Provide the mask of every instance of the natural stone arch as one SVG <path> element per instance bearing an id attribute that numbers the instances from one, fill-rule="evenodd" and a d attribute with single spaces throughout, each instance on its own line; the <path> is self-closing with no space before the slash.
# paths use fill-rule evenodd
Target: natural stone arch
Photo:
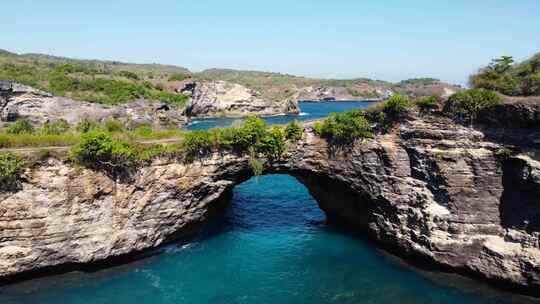
<path id="1" fill-rule="evenodd" d="M 455 271 L 463 272 L 532 291 L 540 285 L 540 254 L 538 235 L 517 227 L 509 227 L 501 222 L 501 202 L 505 185 L 505 170 L 501 170 L 500 145 L 485 140 L 482 133 L 443 121 L 429 121 L 414 117 L 392 133 L 354 144 L 345 150 L 335 151 L 308 129 L 298 144 L 289 147 L 281 159 L 267 168 L 266 173 L 286 173 L 296 177 L 305 185 L 331 219 L 345 221 L 364 230 L 373 240 L 395 249 L 401 255 L 412 256 Z M 233 187 L 252 175 L 247 156 L 224 151 L 216 151 L 191 163 L 183 163 L 173 159 L 160 159 L 136 171 L 130 182 L 118 182 L 99 172 L 78 169 L 60 161 L 52 159 L 27 173 L 19 192 L 0 192 L 0 277 L 7 278 L 41 269 L 64 269 L 68 266 L 80 267 L 99 261 L 106 261 L 156 247 L 193 230 L 198 224 L 203 223 Z M 519 162 L 535 177 L 540 171 L 540 163 L 522 155 Z M 535 178 L 528 187 L 538 188 Z"/>

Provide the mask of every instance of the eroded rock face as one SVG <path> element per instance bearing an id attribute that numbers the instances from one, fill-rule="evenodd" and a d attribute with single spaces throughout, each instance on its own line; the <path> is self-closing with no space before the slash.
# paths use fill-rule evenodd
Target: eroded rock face
<path id="1" fill-rule="evenodd" d="M 443 99 L 446 99 L 452 95 L 464 89 L 457 85 L 453 85 L 441 82 L 434 82 L 427 84 L 407 84 L 393 87 L 391 91 L 413 98 L 430 96 L 434 95 L 439 96 Z"/>
<path id="2" fill-rule="evenodd" d="M 366 232 L 373 239 L 391 248 L 400 254 L 497 281 L 515 285 L 535 294 L 540 286 L 539 209 L 537 197 L 540 192 L 540 163 L 526 155 L 502 156 L 500 144 L 487 140 L 483 133 L 439 119 L 415 117 L 404 123 L 392 134 L 378 136 L 342 150 L 329 147 L 326 142 L 307 130 L 302 140 L 288 149 L 282 160 L 268 168 L 267 173 L 277 172 L 291 174 L 304 183 L 330 219 L 346 222 Z M 195 225 L 205 221 L 216 199 L 224 195 L 235 185 L 251 177 L 247 157 L 222 150 L 188 165 L 172 160 L 159 160 L 135 172 L 131 181 L 116 181 L 98 172 L 76 169 L 55 160 L 28 171 L 20 191 L 0 194 L 0 277 L 5 277 L 45 267 L 96 261 L 155 247 L 191 229 Z"/>
<path id="3" fill-rule="evenodd" d="M 302 87 L 297 89 L 295 99 L 302 101 L 339 101 L 362 100 L 374 100 L 372 101 L 384 100 L 393 94 L 397 93 L 412 98 L 424 97 L 434 95 L 440 96 L 442 99 L 446 99 L 453 94 L 458 92 L 463 89 L 461 87 L 440 82 L 436 82 L 429 84 L 418 84 L 396 85 L 392 86 L 386 85 L 372 85 L 366 84 L 349 88 L 341 86 L 312 86 Z"/>
<path id="4" fill-rule="evenodd" d="M 296 114 L 300 112 L 297 101 L 293 99 L 278 102 L 267 100 L 261 97 L 258 92 L 238 84 L 222 81 L 213 81 L 209 82 L 188 82 L 179 90 L 192 98 L 185 109 L 186 116 L 201 117 L 230 116 L 244 116 L 252 114 L 261 115 Z"/>
<path id="5" fill-rule="evenodd" d="M 297 89 L 296 95 L 297 93 L 296 99 L 303 101 L 340 101 L 363 100 L 381 100 L 387 98 L 393 92 L 383 87 L 366 88 L 364 92 L 369 92 L 369 94 L 355 91 L 354 96 L 352 91 L 344 87 L 321 86 L 319 87 L 309 86 Z"/>
<path id="6" fill-rule="evenodd" d="M 113 118 L 136 124 L 151 124 L 156 127 L 182 127 L 187 121 L 180 110 L 172 108 L 166 104 L 158 102 L 154 103 L 144 100 L 140 100 L 129 103 L 116 106 L 110 106 L 92 103 L 77 101 L 69 98 L 57 97 L 45 92 L 26 86 L 18 84 L 14 84 L 12 93 L 6 103 L 1 109 L 0 116 L 2 121 L 10 122 L 20 118 L 28 119 L 36 124 L 42 124 L 60 119 L 66 119 L 70 124 L 75 124 L 84 118 L 101 121 Z"/>

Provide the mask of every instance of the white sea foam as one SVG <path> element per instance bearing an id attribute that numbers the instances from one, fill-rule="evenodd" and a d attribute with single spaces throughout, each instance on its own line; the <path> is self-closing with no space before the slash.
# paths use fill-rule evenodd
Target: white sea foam
<path id="1" fill-rule="evenodd" d="M 297 115 L 301 116 L 305 116 L 310 114 L 306 112 L 302 112 Z"/>

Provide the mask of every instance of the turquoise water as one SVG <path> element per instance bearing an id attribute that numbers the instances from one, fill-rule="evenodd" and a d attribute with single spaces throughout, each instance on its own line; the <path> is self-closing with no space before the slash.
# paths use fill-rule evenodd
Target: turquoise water
<path id="1" fill-rule="evenodd" d="M 0 288 L 0 304 L 165 304 L 182 303 L 207 304 L 250 303 L 265 304 L 310 303 L 401 303 L 405 304 L 440 303 L 508 303 L 529 302 L 530 300 L 490 289 L 477 282 L 450 275 L 418 271 L 405 265 L 395 258 L 376 250 L 372 244 L 344 228 L 325 224 L 325 217 L 304 186 L 288 175 L 271 175 L 255 178 L 235 187 L 231 204 L 221 216 L 212 220 L 196 238 L 160 249 L 158 254 L 130 264 L 90 273 L 76 273 L 40 279 Z M 322 105 L 330 109 L 334 105 Z"/>
<path id="2" fill-rule="evenodd" d="M 301 111 L 300 115 L 283 115 L 267 117 L 265 119 L 268 123 L 275 124 L 283 124 L 293 120 L 300 120 L 298 121 L 316 119 L 328 116 L 329 113 L 336 112 L 340 112 L 355 108 L 364 108 L 375 103 L 371 102 L 351 101 L 344 101 L 342 102 L 301 102 L 300 105 Z M 230 126 L 237 121 L 241 121 L 241 119 L 229 118 L 211 118 L 207 119 L 200 119 L 194 120 L 191 124 L 187 126 L 187 129 L 192 130 L 196 130 L 207 129 L 213 127 L 225 127 Z"/>

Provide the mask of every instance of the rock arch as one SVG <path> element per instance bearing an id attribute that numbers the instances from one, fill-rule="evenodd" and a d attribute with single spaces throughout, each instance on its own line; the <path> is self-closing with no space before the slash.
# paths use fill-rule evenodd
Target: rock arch
<path id="1" fill-rule="evenodd" d="M 288 148 L 282 159 L 268 167 L 266 173 L 287 173 L 301 181 L 331 219 L 347 222 L 363 230 L 376 241 L 397 250 L 399 254 L 423 260 L 452 270 L 483 277 L 495 282 L 503 282 L 532 293 L 540 284 L 540 252 L 537 233 L 514 227 L 508 227 L 501 218 L 501 205 L 505 184 L 505 173 L 513 170 L 502 169 L 498 144 L 485 140 L 483 133 L 442 121 L 431 121 L 415 118 L 402 124 L 396 132 L 365 141 L 337 152 L 308 130 L 300 142 Z M 42 269 L 60 269 L 69 265 L 81 266 L 101 261 L 106 261 L 156 247 L 190 231 L 205 220 L 235 185 L 252 177 L 247 156 L 221 151 L 216 152 L 189 164 L 161 159 L 137 171 L 130 182 L 119 183 L 98 172 L 76 169 L 65 163 L 53 159 L 28 173 L 22 189 L 15 193 L 0 193 L 0 278 L 10 278 Z M 540 163 L 523 156 L 519 157 L 530 172 L 540 172 Z M 528 187 L 539 187 L 532 178 Z"/>

